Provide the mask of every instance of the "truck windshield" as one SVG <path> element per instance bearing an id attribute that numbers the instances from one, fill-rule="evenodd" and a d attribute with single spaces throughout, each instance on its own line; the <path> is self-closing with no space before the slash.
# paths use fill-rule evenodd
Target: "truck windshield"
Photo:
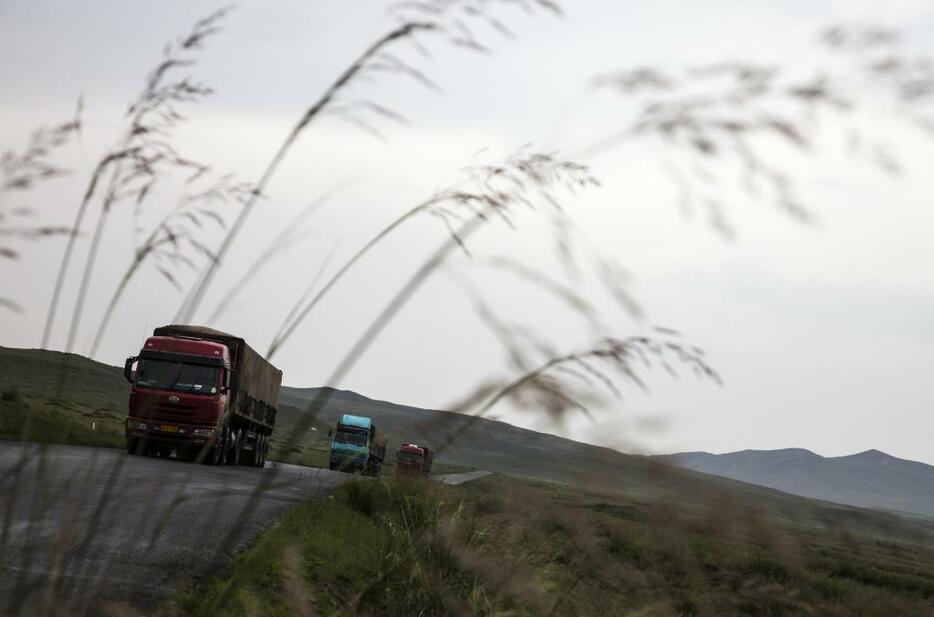
<path id="1" fill-rule="evenodd" d="M 399 460 L 413 462 L 421 463 L 422 459 L 423 459 L 422 455 L 415 453 L 400 451 L 398 455 Z"/>
<path id="2" fill-rule="evenodd" d="M 138 367 L 136 385 L 142 387 L 163 390 L 179 391 L 206 394 L 215 394 L 217 390 L 217 384 L 219 371 L 217 367 L 150 359 L 141 359 Z"/>
<path id="3" fill-rule="evenodd" d="M 335 442 L 360 446 L 367 446 L 367 434 L 363 433 L 340 430 L 336 432 L 335 438 Z"/>

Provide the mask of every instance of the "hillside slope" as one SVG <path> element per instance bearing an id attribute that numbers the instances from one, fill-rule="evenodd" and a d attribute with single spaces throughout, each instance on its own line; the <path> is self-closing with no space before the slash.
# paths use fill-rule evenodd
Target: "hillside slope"
<path id="1" fill-rule="evenodd" d="M 499 421 L 472 418 L 452 412 L 429 410 L 370 399 L 350 391 L 332 389 L 282 387 L 272 459 L 322 464 L 322 456 L 299 456 L 308 453 L 304 445 L 313 440 L 318 448 L 326 445 L 326 435 L 343 412 L 373 417 L 376 426 L 389 437 L 389 452 L 395 452 L 403 441 L 425 443 L 435 448 L 443 447 L 436 461 L 452 465 L 479 468 L 535 478 L 586 485 L 623 483 L 632 494 L 656 495 L 662 486 L 674 493 L 698 490 L 696 475 L 678 470 L 674 475 L 667 467 L 647 459 L 520 428 Z M 96 421 L 97 433 L 110 435 L 117 446 L 121 441 L 129 388 L 120 368 L 106 365 L 78 355 L 40 350 L 0 348 L 0 390 L 13 386 L 36 407 L 44 407 L 71 418 L 76 417 L 85 422 Z M 309 418 L 305 412 L 311 400 L 324 393 L 327 400 L 317 417 Z M 700 486 L 723 484 L 710 478 Z"/>
<path id="2" fill-rule="evenodd" d="M 436 461 L 544 480 L 563 482 L 596 491 L 622 491 L 632 500 L 655 504 L 674 503 L 695 511 L 700 516 L 712 508 L 768 512 L 768 516 L 830 528 L 844 526 L 852 530 L 886 536 L 897 528 L 911 539 L 929 541 L 934 537 L 934 521 L 922 520 L 907 526 L 895 516 L 810 500 L 765 488 L 676 467 L 646 457 L 631 455 L 517 427 L 495 420 L 477 419 L 450 412 L 430 410 L 373 400 L 350 391 L 312 388 L 304 389 L 283 387 L 271 459 L 323 464 L 326 453 L 326 435 L 340 414 L 350 412 L 369 416 L 390 438 L 390 452 L 402 441 L 422 442 L 436 447 L 449 442 Z M 0 391 L 16 386 L 34 410 L 51 407 L 62 417 L 97 417 L 98 431 L 110 430 L 116 442 L 121 442 L 128 390 L 121 368 L 108 366 L 80 356 L 37 350 L 0 348 Z M 308 403 L 323 392 L 329 396 L 318 417 L 308 418 Z"/>
<path id="3" fill-rule="evenodd" d="M 718 455 L 704 452 L 681 453 L 658 458 L 685 468 L 780 490 L 788 493 L 862 507 L 919 514 L 934 517 L 934 466 L 898 458 L 876 450 L 840 457 L 824 457 L 808 450 L 794 448 L 768 451 L 748 450 Z"/>
<path id="4" fill-rule="evenodd" d="M 28 440 L 101 446 L 123 447 L 123 433 L 130 387 L 120 367 L 114 367 L 74 354 L 32 349 L 0 348 L 0 392 L 15 393 L 16 402 L 0 400 L 0 437 L 19 438 L 24 432 Z M 294 430 L 305 413 L 287 405 L 280 405 L 277 420 L 277 430 L 271 442 L 271 460 L 318 464 L 326 458 L 324 439 L 319 436 L 326 433 L 325 427 L 318 422 L 304 423 L 301 431 Z M 27 415 L 29 422 L 18 421 L 13 417 Z"/>

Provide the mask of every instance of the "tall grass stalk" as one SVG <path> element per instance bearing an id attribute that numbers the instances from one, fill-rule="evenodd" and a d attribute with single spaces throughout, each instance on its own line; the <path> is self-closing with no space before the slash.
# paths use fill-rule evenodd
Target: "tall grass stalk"
<path id="1" fill-rule="evenodd" d="M 367 129 L 367 124 L 348 114 L 354 107 L 398 121 L 402 116 L 373 101 L 359 101 L 334 108 L 341 94 L 364 75 L 382 73 L 406 77 L 432 89 L 437 89 L 435 83 L 421 72 L 389 51 L 399 42 L 409 41 L 426 54 L 416 39 L 416 35 L 424 33 L 437 33 L 445 37 L 449 44 L 477 52 L 488 52 L 487 47 L 481 43 L 468 24 L 471 20 L 493 27 L 501 33 L 508 33 L 504 25 L 491 14 L 491 7 L 497 4 L 508 5 L 513 3 L 508 0 L 479 4 L 466 0 L 445 0 L 437 3 L 399 2 L 390 9 L 402 23 L 376 40 L 357 57 L 304 113 L 290 131 L 265 168 L 256 186 L 256 193 L 246 204 L 222 242 L 217 254 L 217 260 L 207 265 L 200 278 L 176 313 L 175 322 L 187 323 L 194 318 L 206 293 L 235 240 L 259 199 L 266 191 L 281 164 L 300 135 L 319 117 L 329 111 L 344 115 Z M 527 13 L 532 13 L 538 8 L 560 15 L 559 4 L 550 0 L 522 0 L 518 3 Z M 281 341 L 273 341 L 271 348 L 280 346 Z"/>
<path id="2" fill-rule="evenodd" d="M 223 215 L 210 207 L 216 204 L 242 203 L 252 190 L 248 184 L 235 182 L 230 175 L 224 175 L 206 189 L 182 195 L 174 207 L 159 220 L 138 248 L 114 291 L 99 324 L 88 355 L 94 357 L 117 306 L 130 282 L 145 263 L 152 258 L 165 258 L 173 264 L 194 268 L 196 263 L 181 250 L 185 245 L 189 246 L 209 260 L 215 259 L 213 251 L 198 238 L 203 229 L 202 219 L 208 219 L 223 229 L 225 225 Z M 172 284 L 178 288 L 177 276 L 164 267 L 157 266 L 157 271 Z M 188 229 L 189 224 L 198 229 Z"/>
<path id="3" fill-rule="evenodd" d="M 307 205 L 284 227 L 282 231 L 269 242 L 264 250 L 249 266 L 242 276 L 232 284 L 229 291 L 217 304 L 215 308 L 208 318 L 208 323 L 215 323 L 226 310 L 233 305 L 234 301 L 244 290 L 255 277 L 272 259 L 301 240 L 297 231 L 308 217 L 312 215 L 330 199 L 348 185 L 345 183 L 327 192 Z"/>
<path id="4" fill-rule="evenodd" d="M 884 115 L 892 115 L 928 136 L 934 135 L 934 123 L 928 110 L 934 94 L 934 68 L 929 60 L 920 58 L 900 47 L 899 33 L 888 29 L 831 27 L 822 31 L 809 66 L 785 66 L 737 60 L 688 67 L 675 71 L 644 67 L 630 68 L 597 76 L 591 83 L 596 89 L 612 91 L 637 108 L 633 121 L 591 144 L 572 150 L 574 158 L 585 161 L 622 143 L 643 140 L 656 143 L 662 152 L 660 168 L 677 190 L 680 208 L 689 215 L 699 208 L 715 231 L 728 238 L 734 233 L 728 212 L 730 203 L 723 186 L 734 179 L 744 199 L 768 201 L 796 222 L 809 223 L 815 219 L 814 209 L 807 204 L 786 156 L 776 157 L 776 145 L 788 154 L 814 159 L 820 157 L 829 117 L 833 119 L 840 140 L 833 148 L 893 176 L 902 172 L 897 154 L 877 127 L 868 128 L 860 114 L 869 109 Z"/>
<path id="5" fill-rule="evenodd" d="M 501 165 L 466 169 L 467 178 L 434 194 L 403 213 L 374 235 L 345 262 L 306 304 L 301 298 L 293 307 L 294 318 L 283 323 L 278 334 L 271 343 L 266 355 L 271 358 L 309 315 L 326 295 L 374 248 L 400 228 L 404 223 L 421 214 L 430 213 L 444 221 L 450 236 L 457 246 L 467 252 L 464 231 L 473 228 L 472 224 L 456 230 L 452 222 L 462 221 L 477 217 L 482 221 L 492 218 L 499 218 L 511 226 L 510 209 L 518 202 L 533 208 L 533 204 L 525 194 L 528 187 L 541 182 L 583 186 L 597 185 L 596 179 L 586 174 L 586 168 L 561 160 L 550 154 L 537 153 L 527 154 L 521 152 L 507 158 Z M 553 205 L 557 203 L 546 193 L 542 195 Z M 567 178 L 550 177 L 552 174 L 567 174 Z M 472 191 L 469 187 L 472 181 L 478 187 Z"/>
<path id="6" fill-rule="evenodd" d="M 112 207 L 121 200 L 132 197 L 138 205 L 146 199 L 159 176 L 169 170 L 194 169 L 196 175 L 203 172 L 204 166 L 181 157 L 169 143 L 170 132 L 183 118 L 175 106 L 179 104 L 199 101 L 212 91 L 208 88 L 184 78 L 174 81 L 166 81 L 175 71 L 192 63 L 187 54 L 201 48 L 204 40 L 219 31 L 219 22 L 228 14 L 228 9 L 221 9 L 196 22 L 191 31 L 176 44 L 166 46 L 162 60 L 149 74 L 142 92 L 129 106 L 126 117 L 127 126 L 116 147 L 103 155 L 93 170 L 72 224 L 70 238 L 59 266 L 42 336 L 42 347 L 47 348 L 75 246 L 75 239 L 82 226 L 89 207 L 106 173 L 110 175 L 101 202 L 101 207 L 83 270 L 66 342 L 66 350 L 73 349 L 103 232 Z"/>
<path id="7" fill-rule="evenodd" d="M 71 242 L 73 236 L 68 227 L 30 224 L 28 220 L 34 213 L 31 208 L 11 206 L 9 202 L 11 196 L 15 199 L 16 194 L 34 189 L 44 182 L 67 175 L 69 171 L 55 163 L 51 158 L 55 153 L 80 135 L 82 123 L 81 117 L 83 102 L 79 98 L 74 119 L 50 127 L 32 131 L 27 148 L 21 154 L 9 151 L 0 156 L 0 243 L 0 259 L 15 260 L 19 258 L 19 252 L 12 240 L 33 240 L 68 235 Z M 0 308 L 20 312 L 20 306 L 10 298 L 0 297 Z"/>
<path id="8" fill-rule="evenodd" d="M 442 444 L 435 446 L 436 455 L 440 455 L 454 444 L 456 440 L 503 401 L 509 400 L 520 408 L 526 408 L 547 414 L 554 421 L 559 423 L 572 411 L 577 411 L 594 421 L 588 407 L 570 384 L 557 377 L 555 373 L 573 378 L 590 391 L 595 384 L 604 387 L 616 397 L 620 397 L 620 392 L 611 373 L 619 373 L 626 381 L 646 390 L 646 385 L 638 373 L 638 366 L 648 369 L 659 366 L 674 377 L 677 373 L 672 364 L 679 364 L 699 377 L 721 384 L 721 378 L 706 360 L 701 350 L 677 340 L 676 333 L 663 328 L 656 329 L 652 336 L 641 335 L 624 338 L 607 338 L 596 345 L 579 351 L 553 356 L 533 368 L 527 368 L 515 378 L 481 385 L 463 400 L 450 407 L 465 413 L 466 419 L 457 430 L 451 432 Z M 528 366 L 521 349 L 514 344 L 509 346 L 510 355 L 520 367 Z M 475 411 L 469 408 L 479 403 Z"/>
<path id="9" fill-rule="evenodd" d="M 288 313 L 282 321 L 280 327 L 273 336 L 273 341 L 282 336 L 285 328 L 295 319 L 297 311 L 309 298 L 315 291 L 328 268 L 338 249 L 338 244 L 335 244 L 321 262 L 306 286 L 304 290 Z"/>
<path id="10" fill-rule="evenodd" d="M 187 323 L 194 317 L 208 288 L 211 284 L 218 268 L 225 258 L 232 245 L 262 194 L 263 195 L 282 162 L 299 136 L 322 112 L 332 101 L 367 65 L 382 50 L 396 41 L 409 37 L 415 32 L 433 29 L 434 25 L 427 23 L 406 23 L 391 31 L 376 41 L 361 54 L 325 91 L 306 111 L 291 130 L 272 158 L 263 172 L 251 197 L 247 200 L 218 249 L 216 259 L 208 263 L 200 278 L 177 312 L 175 321 L 179 323 Z"/>
<path id="11" fill-rule="evenodd" d="M 107 155 L 98 163 L 92 174 L 75 214 L 61 262 L 57 272 L 43 330 L 40 347 L 44 349 L 48 349 L 52 331 L 65 281 L 77 239 L 89 206 L 94 195 L 101 175 L 113 161 L 127 155 L 127 151 L 117 151 Z"/>

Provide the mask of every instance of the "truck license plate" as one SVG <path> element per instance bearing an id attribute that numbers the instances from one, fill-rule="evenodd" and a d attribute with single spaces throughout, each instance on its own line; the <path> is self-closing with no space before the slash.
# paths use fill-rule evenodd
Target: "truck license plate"
<path id="1" fill-rule="evenodd" d="M 172 433 L 176 433 L 179 431 L 179 427 L 172 425 L 164 425 L 164 424 L 159 427 L 160 431 L 165 432 Z"/>

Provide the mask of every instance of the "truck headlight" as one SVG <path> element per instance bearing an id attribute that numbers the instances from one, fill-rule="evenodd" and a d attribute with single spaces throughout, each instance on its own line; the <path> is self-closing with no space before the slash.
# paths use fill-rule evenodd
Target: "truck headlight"
<path id="1" fill-rule="evenodd" d="M 147 430 L 147 424 L 143 422 L 133 421 L 128 420 L 127 424 L 130 430 L 145 431 Z"/>
<path id="2" fill-rule="evenodd" d="M 192 430 L 192 436 L 198 437 L 209 438 L 214 436 L 215 430 L 213 429 L 203 429 L 197 428 Z"/>

